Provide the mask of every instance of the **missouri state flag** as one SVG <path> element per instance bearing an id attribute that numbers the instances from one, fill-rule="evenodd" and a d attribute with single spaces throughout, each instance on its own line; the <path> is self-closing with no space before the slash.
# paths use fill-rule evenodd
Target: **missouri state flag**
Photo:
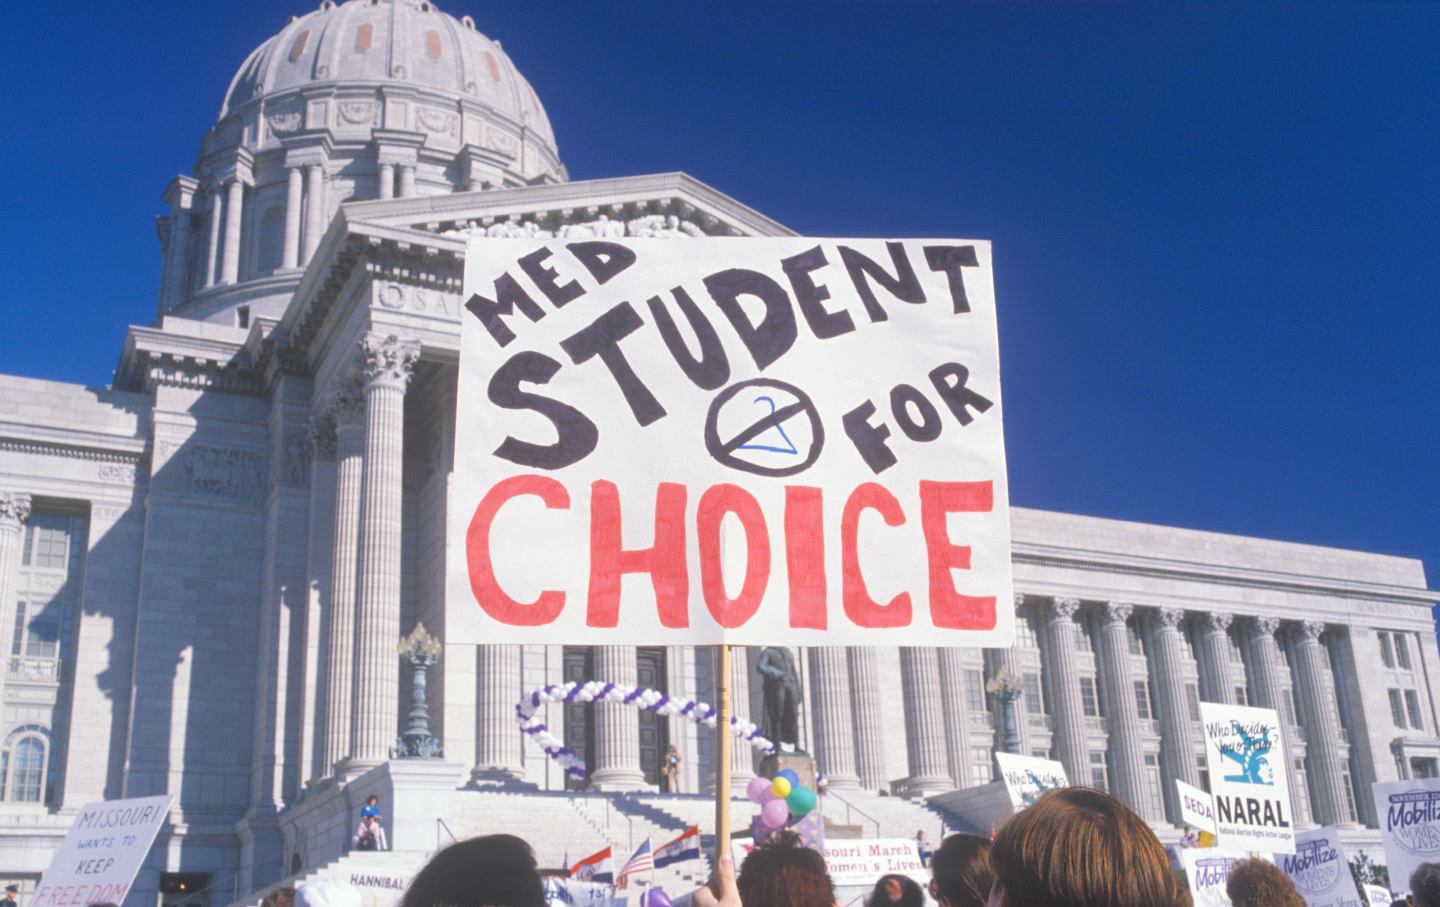
<path id="1" fill-rule="evenodd" d="M 580 881 L 599 883 L 614 884 L 614 872 L 612 847 L 608 846 L 602 850 L 583 859 L 570 868 L 571 877 Z"/>
<path id="2" fill-rule="evenodd" d="M 654 853 L 654 864 L 657 869 L 679 862 L 692 859 L 698 859 L 700 854 L 700 839 L 698 827 L 692 825 L 676 838 L 660 846 Z"/>

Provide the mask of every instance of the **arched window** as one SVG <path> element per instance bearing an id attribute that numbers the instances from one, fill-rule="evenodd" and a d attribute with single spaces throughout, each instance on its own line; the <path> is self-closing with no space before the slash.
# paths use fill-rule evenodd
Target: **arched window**
<path id="1" fill-rule="evenodd" d="M 49 766 L 50 733 L 47 729 L 37 725 L 26 725 L 15 729 L 6 738 L 0 752 L 0 801 L 42 803 L 45 799 Z"/>

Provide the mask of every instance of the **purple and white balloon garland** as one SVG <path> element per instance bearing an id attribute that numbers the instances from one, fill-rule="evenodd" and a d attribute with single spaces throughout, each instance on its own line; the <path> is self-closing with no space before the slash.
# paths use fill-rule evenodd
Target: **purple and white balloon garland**
<path id="1" fill-rule="evenodd" d="M 625 705 L 667 717 L 682 717 L 709 728 L 716 727 L 716 709 L 711 705 L 691 699 L 676 698 L 652 689 L 595 681 L 545 685 L 527 694 L 515 707 L 516 718 L 522 733 L 532 740 L 569 775 L 582 779 L 589 777 L 583 761 L 534 716 L 542 705 L 553 703 L 611 703 Z M 757 725 L 741 717 L 732 715 L 730 721 L 732 734 L 739 740 L 765 754 L 773 753 L 776 748 Z"/>

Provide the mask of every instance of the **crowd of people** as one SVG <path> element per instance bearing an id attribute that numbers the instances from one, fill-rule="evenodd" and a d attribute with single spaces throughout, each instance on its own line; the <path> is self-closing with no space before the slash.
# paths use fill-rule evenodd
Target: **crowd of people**
<path id="1" fill-rule="evenodd" d="M 1191 907 L 1190 891 L 1172 866 L 1165 848 L 1146 823 L 1118 799 L 1098 790 L 1073 787 L 1049 791 L 1003 825 L 992 840 L 969 834 L 950 834 L 930 855 L 929 896 L 942 907 Z M 544 884 L 531 845 L 514 835 L 494 834 L 458 842 L 437 853 L 411 882 L 398 907 L 545 907 Z M 837 907 L 836 892 L 823 856 L 789 830 L 772 834 L 748 853 L 737 872 L 729 855 L 721 857 L 710 881 L 692 895 L 692 907 Z M 1246 859 L 1233 865 L 1225 888 L 1234 907 L 1306 907 L 1291 880 L 1280 868 L 1265 859 Z M 865 907 L 925 907 L 924 889 L 907 875 L 886 875 L 878 880 Z M 1425 864 L 1410 878 L 1411 898 L 1392 907 L 1440 907 L 1440 864 Z M 359 907 L 321 888 L 309 893 L 304 886 L 294 897 L 295 907 Z M 291 907 L 278 901 L 266 907 Z"/>

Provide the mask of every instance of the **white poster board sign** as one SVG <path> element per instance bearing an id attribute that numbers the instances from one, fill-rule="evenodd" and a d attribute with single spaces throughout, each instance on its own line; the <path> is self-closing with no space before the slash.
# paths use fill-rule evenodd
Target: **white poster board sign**
<path id="1" fill-rule="evenodd" d="M 1325 827 L 1297 833 L 1295 841 L 1295 852 L 1277 857 L 1277 864 L 1292 880 L 1308 907 L 1363 907 L 1337 830 L 1333 827 Z"/>
<path id="2" fill-rule="evenodd" d="M 1013 809 L 1017 812 L 1032 804 L 1040 795 L 1049 790 L 1066 787 L 1069 783 L 1063 765 L 1056 761 L 997 751 L 995 757 Z"/>
<path id="3" fill-rule="evenodd" d="M 988 242 L 735 238 L 518 240 L 472 237 L 467 250 L 449 536 L 447 643 L 478 643 L 693 644 L 1008 646 L 1014 640 L 1010 540 L 991 253 Z"/>
<path id="4" fill-rule="evenodd" d="M 1231 907 L 1232 903 L 1226 890 L 1231 871 L 1236 863 L 1251 856 L 1248 852 L 1217 848 L 1181 849 L 1180 856 L 1195 907 Z"/>
<path id="5" fill-rule="evenodd" d="M 1205 735 L 1207 763 L 1214 801 L 1218 845 L 1227 849 L 1273 853 L 1294 853 L 1294 833 L 1287 778 L 1288 767 L 1281 725 L 1275 710 L 1204 702 L 1200 706 Z"/>
<path id="6" fill-rule="evenodd" d="M 1370 884 L 1362 885 L 1364 893 L 1370 907 L 1390 907 L 1394 899 L 1391 896 L 1389 890 L 1382 886 Z"/>
<path id="7" fill-rule="evenodd" d="M 620 895 L 609 885 L 586 882 L 574 879 L 552 877 L 544 878 L 544 890 L 547 907 L 624 907 L 628 899 L 625 895 Z"/>
<path id="8" fill-rule="evenodd" d="M 27 902 L 27 907 L 81 907 L 94 903 L 122 903 L 167 816 L 173 798 L 169 795 L 88 804 L 79 811 L 51 861 L 34 893 Z"/>
<path id="9" fill-rule="evenodd" d="M 1375 783 L 1372 787 L 1392 891 L 1401 895 L 1409 893 L 1409 877 L 1423 863 L 1440 861 L 1440 778 Z"/>
<path id="10" fill-rule="evenodd" d="M 1177 779 L 1176 783 L 1183 825 L 1184 824 L 1198 830 L 1216 834 L 1216 827 L 1213 798 L 1210 793 Z"/>
<path id="11" fill-rule="evenodd" d="M 924 887 L 929 883 L 929 870 L 922 864 L 916 840 L 911 839 L 837 839 L 825 841 L 824 852 L 827 868 L 832 880 L 837 887 L 873 885 L 881 877 L 888 874 L 904 875 L 915 879 Z M 754 848 L 753 839 L 743 836 L 732 841 L 732 856 L 738 873 L 745 857 Z"/>

